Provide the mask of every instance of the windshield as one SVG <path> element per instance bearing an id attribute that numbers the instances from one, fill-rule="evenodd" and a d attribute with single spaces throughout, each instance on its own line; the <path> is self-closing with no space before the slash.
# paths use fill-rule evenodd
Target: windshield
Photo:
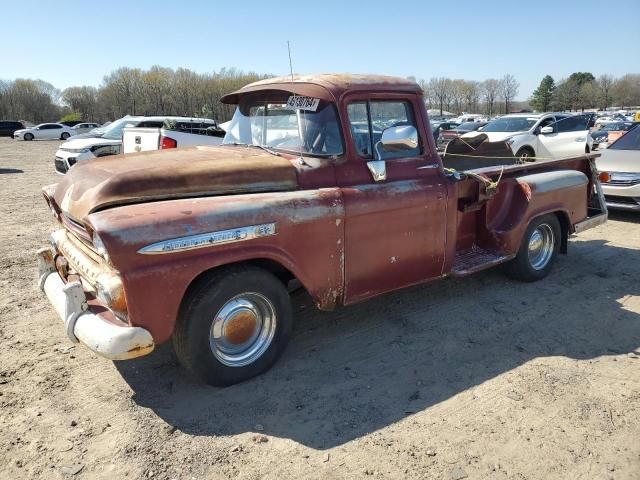
<path id="1" fill-rule="evenodd" d="M 292 96 L 287 92 L 248 96 L 242 99 L 227 129 L 223 144 L 242 144 L 260 146 L 293 153 L 322 156 L 334 156 L 343 154 L 343 144 L 334 104 L 327 101 L 305 97 Z M 303 106 L 297 115 L 296 108 L 290 106 L 295 103 Z M 292 101 L 292 99 L 305 99 L 307 103 Z"/>
<path id="2" fill-rule="evenodd" d="M 482 132 L 510 132 L 527 131 L 539 120 L 535 118 L 519 117 L 503 117 L 490 122 L 483 128 Z"/>
<path id="3" fill-rule="evenodd" d="M 636 126 L 631 129 L 616 141 L 609 147 L 609 150 L 640 150 L 640 126 Z"/>
<path id="4" fill-rule="evenodd" d="M 135 127 L 139 122 L 125 117 L 114 121 L 102 130 L 102 138 L 109 139 L 121 139 L 122 135 L 122 132 L 125 127 Z"/>
<path id="5" fill-rule="evenodd" d="M 612 124 L 607 124 L 602 126 L 599 130 L 606 131 L 620 131 L 627 130 L 631 128 L 632 124 L 617 123 L 610 123 Z"/>
<path id="6" fill-rule="evenodd" d="M 456 131 L 464 131 L 466 132 L 476 130 L 481 127 L 482 127 L 483 123 L 477 122 L 467 122 L 462 124 L 455 128 Z"/>

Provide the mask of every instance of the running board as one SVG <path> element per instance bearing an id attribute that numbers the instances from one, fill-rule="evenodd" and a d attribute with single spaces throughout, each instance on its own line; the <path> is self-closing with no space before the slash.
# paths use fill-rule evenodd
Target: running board
<path id="1" fill-rule="evenodd" d="M 490 251 L 474 245 L 471 249 L 460 251 L 456 253 L 453 267 L 451 273 L 452 276 L 466 276 L 475 272 L 486 269 L 510 260 L 516 256 L 513 255 L 502 256 Z"/>

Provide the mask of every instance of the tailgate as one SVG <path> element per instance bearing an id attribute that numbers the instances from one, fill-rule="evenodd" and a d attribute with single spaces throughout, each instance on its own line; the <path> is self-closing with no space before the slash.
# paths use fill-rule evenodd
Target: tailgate
<path id="1" fill-rule="evenodd" d="M 159 149 L 160 133 L 160 128 L 146 128 L 131 127 L 123 129 L 122 153 L 126 154 L 144 151 L 157 150 Z"/>

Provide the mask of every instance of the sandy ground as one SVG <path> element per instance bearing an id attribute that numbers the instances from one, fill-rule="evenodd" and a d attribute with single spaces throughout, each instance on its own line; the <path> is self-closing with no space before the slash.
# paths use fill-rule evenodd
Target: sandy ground
<path id="1" fill-rule="evenodd" d="M 318 313 L 301 293 L 293 298 L 298 317 L 293 339 L 285 355 L 269 373 L 243 384 L 221 390 L 196 384 L 178 367 L 171 346 L 160 347 L 149 358 L 113 363 L 67 341 L 60 322 L 35 284 L 34 252 L 45 243 L 54 223 L 41 197 L 40 186 L 57 181 L 52 158 L 59 142 L 17 142 L 0 138 L 0 267 L 0 479 L 22 478 L 297 479 L 379 478 L 470 479 L 640 479 L 640 215 L 614 213 L 610 222 L 570 241 L 570 255 L 561 257 L 549 278 L 534 284 L 514 283 L 495 270 L 467 279 L 451 279 L 394 294 L 332 313 Z"/>

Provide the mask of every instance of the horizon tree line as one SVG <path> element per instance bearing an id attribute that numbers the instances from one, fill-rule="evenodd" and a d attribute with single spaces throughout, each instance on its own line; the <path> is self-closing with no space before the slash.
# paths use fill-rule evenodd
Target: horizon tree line
<path id="1" fill-rule="evenodd" d="M 48 82 L 38 79 L 0 80 L 0 119 L 25 120 L 37 123 L 65 118 L 86 121 L 104 122 L 128 115 L 167 115 L 209 117 L 223 122 L 231 118 L 234 107 L 220 103 L 223 95 L 254 81 L 272 76 L 225 67 L 210 73 L 198 73 L 186 68 L 174 69 L 155 65 L 147 70 L 125 67 L 119 68 L 104 76 L 101 86 L 72 86 L 61 91 Z M 440 111 L 480 113 L 490 116 L 500 113 L 508 113 L 516 108 L 523 109 L 530 106 L 540 111 L 557 110 L 582 110 L 595 107 L 605 109 L 613 105 L 626 106 L 640 105 L 640 74 L 626 74 L 617 79 L 610 75 L 602 75 L 596 79 L 590 72 L 576 72 L 557 83 L 547 74 L 527 103 L 514 101 L 520 86 L 514 75 L 508 73 L 499 79 L 491 78 L 482 81 L 436 77 L 426 80 L 417 80 L 425 93 L 425 101 L 429 107 Z"/>

